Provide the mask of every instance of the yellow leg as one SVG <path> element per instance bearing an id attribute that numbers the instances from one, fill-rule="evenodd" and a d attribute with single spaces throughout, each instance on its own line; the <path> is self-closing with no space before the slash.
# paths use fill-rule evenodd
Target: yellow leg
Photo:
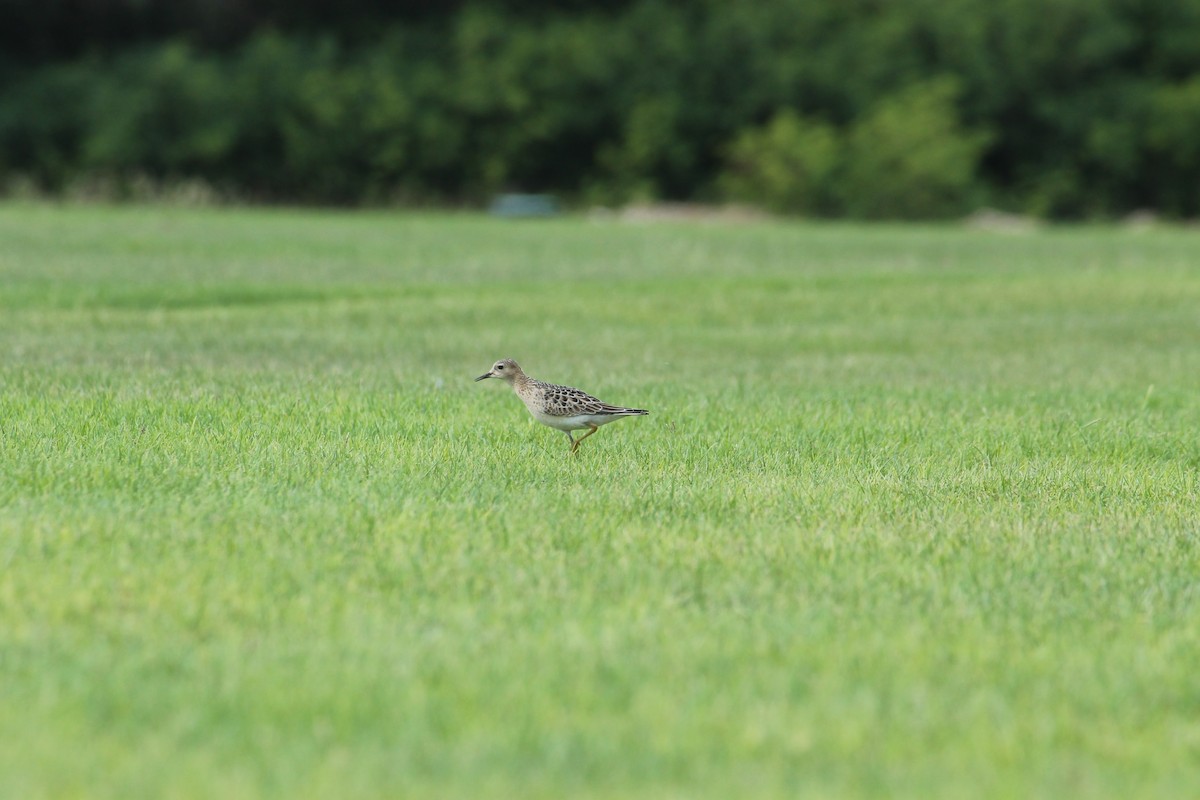
<path id="1" fill-rule="evenodd" d="M 580 437 L 578 440 L 573 440 L 571 451 L 573 453 L 577 450 L 582 441 L 592 435 L 598 430 L 599 426 L 594 424 L 589 423 L 588 427 L 590 428 L 589 432 Z"/>

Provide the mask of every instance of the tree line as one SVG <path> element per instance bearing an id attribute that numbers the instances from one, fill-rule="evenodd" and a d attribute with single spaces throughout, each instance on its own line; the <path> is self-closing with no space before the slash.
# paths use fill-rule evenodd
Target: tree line
<path id="1" fill-rule="evenodd" d="M 642 199 L 743 201 L 787 213 L 865 218 L 949 218 L 985 204 L 1055 218 L 1103 217 L 1148 208 L 1173 218 L 1200 215 L 1200 0 L 758 0 L 752 3 L 699 0 L 447 2 L 204 0 L 50 0 L 18 7 L 0 37 L 0 186 L 23 180 L 51 193 L 100 176 L 118 188 L 136 180 L 203 180 L 223 193 L 249 200 L 324 203 L 480 203 L 498 191 L 547 191 L 579 204 L 613 204 Z"/>

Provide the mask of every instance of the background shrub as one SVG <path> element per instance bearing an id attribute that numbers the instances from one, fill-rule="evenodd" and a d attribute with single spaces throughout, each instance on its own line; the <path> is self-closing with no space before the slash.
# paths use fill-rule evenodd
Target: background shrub
<path id="1" fill-rule="evenodd" d="M 766 125 L 741 132 L 728 149 L 728 167 L 720 180 L 726 195 L 739 201 L 761 204 L 775 211 L 815 215 L 828 215 L 838 212 L 836 176 L 844 161 L 843 148 L 838 131 L 827 123 L 803 118 L 791 110 L 783 110 Z"/>
<path id="2" fill-rule="evenodd" d="M 944 217 L 963 212 L 977 191 L 976 168 L 988 137 L 983 133 L 963 131 L 953 104 L 958 91 L 952 80 L 938 80 L 914 86 L 884 100 L 849 129 L 837 191 L 846 212 L 854 217 L 915 219 Z"/>
<path id="3" fill-rule="evenodd" d="M 1149 171 L 1160 190 L 1158 199 L 1162 209 L 1176 215 L 1200 215 L 1200 134 L 1200 75 L 1185 82 L 1158 87 L 1152 95 L 1147 130 L 1147 142 L 1152 166 Z"/>

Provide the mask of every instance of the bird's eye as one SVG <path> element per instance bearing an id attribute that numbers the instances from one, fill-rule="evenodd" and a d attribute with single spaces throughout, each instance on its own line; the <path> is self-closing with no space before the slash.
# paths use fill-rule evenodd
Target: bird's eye
<path id="1" fill-rule="evenodd" d="M 497 365 L 496 369 L 501 371 L 504 370 L 505 367 L 502 365 Z"/>

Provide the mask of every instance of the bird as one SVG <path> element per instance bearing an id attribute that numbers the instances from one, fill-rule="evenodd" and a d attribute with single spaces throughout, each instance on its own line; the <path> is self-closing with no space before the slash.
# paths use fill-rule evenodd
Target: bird
<path id="1" fill-rule="evenodd" d="M 506 381 L 524 403 L 536 421 L 565 433 L 571 442 L 570 453 L 575 453 L 584 439 L 594 434 L 601 426 L 625 417 L 647 415 L 649 410 L 610 405 L 576 388 L 548 383 L 529 377 L 513 358 L 505 358 L 495 362 L 489 371 L 476 378 L 475 383 L 492 377 Z M 575 439 L 572 431 L 588 429 L 579 439 Z"/>

